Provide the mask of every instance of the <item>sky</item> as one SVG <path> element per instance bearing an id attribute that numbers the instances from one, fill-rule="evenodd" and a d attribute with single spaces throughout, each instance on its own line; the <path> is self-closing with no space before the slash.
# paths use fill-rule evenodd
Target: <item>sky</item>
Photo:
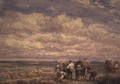
<path id="1" fill-rule="evenodd" d="M 6 0 L 0 0 L 0 48 L 1 46 L 0 53 L 0 59 L 82 59 L 86 58 L 94 60 L 103 60 L 108 58 L 115 59 L 120 59 L 119 54 L 120 56 L 120 19 L 119 0 L 115 0 L 108 4 L 109 3 L 103 2 L 99 3 L 97 2 L 93 3 L 88 0 L 84 1 L 85 0 L 57 0 L 59 1 L 53 0 L 10 0 L 12 1 Z"/>

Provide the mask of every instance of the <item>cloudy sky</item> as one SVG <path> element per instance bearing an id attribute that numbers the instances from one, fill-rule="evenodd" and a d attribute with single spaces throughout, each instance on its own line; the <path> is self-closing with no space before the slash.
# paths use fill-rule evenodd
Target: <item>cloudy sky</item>
<path id="1" fill-rule="evenodd" d="M 0 59 L 50 59 L 69 58 L 73 59 L 82 58 L 87 58 L 95 60 L 99 60 L 99 59 L 103 60 L 109 58 L 118 59 L 120 54 L 120 9 L 119 11 L 120 6 L 119 5 L 120 1 L 118 0 L 113 0 L 109 3 L 101 0 L 101 3 L 95 2 L 91 2 L 88 0 L 34 0 L 0 0 L 0 55 Z"/>

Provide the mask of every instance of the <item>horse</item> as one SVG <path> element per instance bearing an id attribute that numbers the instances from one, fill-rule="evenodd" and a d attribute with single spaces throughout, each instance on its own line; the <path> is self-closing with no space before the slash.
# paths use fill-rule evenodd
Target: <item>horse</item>
<path id="1" fill-rule="evenodd" d="M 86 79 L 87 75 L 87 68 L 85 67 L 83 67 L 80 72 L 80 75 L 81 79 Z"/>
<path id="2" fill-rule="evenodd" d="M 76 71 L 77 75 L 76 76 L 77 81 L 79 78 L 79 77 L 84 80 L 85 78 L 86 80 L 89 70 L 89 68 L 87 67 L 79 67 L 81 68 L 77 68 Z"/>
<path id="3" fill-rule="evenodd" d="M 89 80 L 93 80 L 94 81 L 96 79 L 97 73 L 96 71 L 90 71 L 89 74 L 90 72 Z"/>

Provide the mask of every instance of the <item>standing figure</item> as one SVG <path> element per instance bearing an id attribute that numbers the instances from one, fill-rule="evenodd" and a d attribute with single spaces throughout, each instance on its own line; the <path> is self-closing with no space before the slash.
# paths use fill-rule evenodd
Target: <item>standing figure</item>
<path id="1" fill-rule="evenodd" d="M 118 76 L 119 70 L 119 62 L 117 61 L 116 60 L 113 64 L 113 72 L 115 76 Z"/>
<path id="2" fill-rule="evenodd" d="M 79 80 L 79 78 L 82 68 L 80 64 L 79 63 L 75 69 L 75 79 L 78 80 Z"/>
<path id="3" fill-rule="evenodd" d="M 78 61 L 76 61 L 75 64 L 75 79 L 78 80 L 79 78 L 82 67 L 82 61 L 80 60 Z"/>
<path id="4" fill-rule="evenodd" d="M 74 70 L 74 63 L 70 60 L 68 65 L 67 68 L 68 74 L 68 78 L 71 79 L 73 78 Z"/>
<path id="5" fill-rule="evenodd" d="M 105 68 L 107 73 L 111 73 L 112 71 L 112 67 L 113 65 L 112 60 L 106 60 L 105 63 Z"/>

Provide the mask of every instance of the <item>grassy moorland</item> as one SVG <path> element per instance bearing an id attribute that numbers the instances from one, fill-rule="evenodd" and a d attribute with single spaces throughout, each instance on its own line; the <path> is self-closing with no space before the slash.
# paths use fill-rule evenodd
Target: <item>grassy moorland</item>
<path id="1" fill-rule="evenodd" d="M 56 84 L 54 68 L 57 63 L 58 62 L 50 61 L 42 61 L 38 62 L 34 61 L 13 61 L 15 62 L 7 61 L 1 61 L 0 64 L 0 72 L 1 70 L 0 77 L 0 84 Z M 119 80 L 115 80 L 115 76 L 113 75 L 109 76 L 112 78 L 108 79 L 107 79 L 106 75 L 104 71 L 104 67 L 102 63 L 92 63 L 92 67 L 98 72 L 98 75 L 96 81 L 89 81 L 87 77 L 87 80 L 81 80 L 77 81 L 71 80 L 67 80 L 65 79 L 62 84 L 98 84 L 96 83 L 101 84 L 106 84 L 106 81 L 109 80 L 110 80 L 110 83 L 112 80 L 112 84 L 118 84 L 120 83 L 115 83 L 116 81 L 119 82 Z"/>

